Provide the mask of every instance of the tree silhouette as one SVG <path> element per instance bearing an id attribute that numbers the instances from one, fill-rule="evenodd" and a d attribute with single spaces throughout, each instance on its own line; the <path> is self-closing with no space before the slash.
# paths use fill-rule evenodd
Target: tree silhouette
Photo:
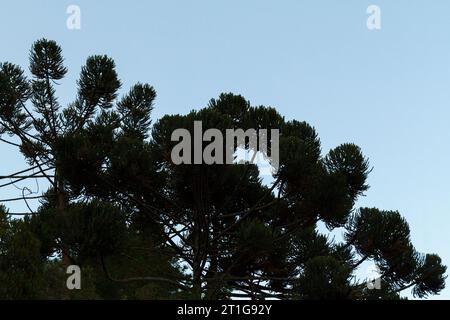
<path id="1" fill-rule="evenodd" d="M 253 106 L 243 97 L 229 93 L 212 100 L 206 107 L 183 115 L 165 115 L 152 126 L 151 118 L 156 92 L 150 85 L 137 83 L 119 100 L 118 91 L 121 86 L 112 58 L 104 56 L 89 57 L 81 71 L 76 100 L 65 108 L 59 105 L 54 88 L 66 73 L 60 48 L 55 42 L 42 39 L 33 44 L 30 55 L 31 82 L 18 66 L 8 63 L 0 64 L 0 116 L 1 132 L 16 136 L 21 143 L 1 139 L 18 147 L 31 167 L 3 178 L 15 182 L 38 178 L 47 180 L 51 187 L 41 195 L 40 207 L 20 220 L 14 220 L 5 208 L 1 209 L 0 240 L 0 297 L 74 297 L 63 288 L 63 267 L 71 263 L 80 265 L 86 273 L 88 288 L 77 294 L 89 298 L 187 298 L 226 299 L 235 297 L 297 299 L 398 299 L 402 291 L 411 288 L 417 297 L 437 294 L 444 288 L 446 268 L 436 254 L 420 254 L 412 247 L 408 223 L 395 211 L 384 211 L 373 208 L 354 208 L 356 201 L 369 187 L 366 182 L 371 167 L 359 147 L 350 143 L 343 144 L 322 155 L 321 144 L 315 129 L 305 122 L 287 121 L 273 107 Z M 251 163 L 175 165 L 170 155 L 177 142 L 171 140 L 174 130 L 182 128 L 194 135 L 194 121 L 201 121 L 204 129 L 214 128 L 225 134 L 226 129 L 280 129 L 280 162 L 269 185 L 262 182 L 259 166 Z M 379 267 L 381 288 L 370 290 L 365 279 L 356 279 L 355 272 L 367 260 Z M 344 238 L 338 242 L 317 229 L 320 222 L 330 231 L 344 229 Z M 8 277 L 10 266 L 21 268 L 17 279 Z M 251 148 L 247 142 L 232 149 Z M 32 283 L 24 281 L 30 274 L 34 275 Z M 26 195 L 20 198 L 3 200 L 27 200 Z M 272 152 L 270 142 L 266 157 Z"/>

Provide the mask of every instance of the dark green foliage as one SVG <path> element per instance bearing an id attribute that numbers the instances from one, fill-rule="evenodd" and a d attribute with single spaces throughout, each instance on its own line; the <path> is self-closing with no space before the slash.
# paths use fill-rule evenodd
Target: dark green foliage
<path id="1" fill-rule="evenodd" d="M 152 87 L 147 84 L 136 84 L 130 91 L 117 105 L 117 109 L 122 119 L 124 132 L 127 134 L 135 135 L 139 138 L 147 139 L 149 128 L 151 122 L 150 118 L 151 112 L 153 109 L 153 102 L 156 97 L 156 92 Z"/>
<path id="2" fill-rule="evenodd" d="M 0 209 L 0 222 L 1 226 L 0 233 L 0 298 L 15 299 L 30 299 L 37 298 L 39 289 L 44 285 L 42 275 L 43 274 L 44 262 L 41 258 L 39 250 L 40 246 L 40 241 L 29 229 L 26 222 L 18 220 L 14 221 L 10 221 L 6 218 L 4 209 Z"/>
<path id="3" fill-rule="evenodd" d="M 398 212 L 386 211 L 381 211 L 377 209 L 362 208 L 352 219 L 349 223 L 348 229 L 349 231 L 346 236 L 347 240 L 355 244 L 355 248 L 362 256 L 369 256 L 379 261 L 391 258 L 396 259 L 399 252 L 403 252 L 407 247 L 410 241 L 410 234 L 409 227 L 404 219 Z"/>
<path id="4" fill-rule="evenodd" d="M 302 274 L 295 285 L 297 291 L 301 298 L 317 300 L 318 299 L 348 299 L 352 289 L 350 283 L 352 269 L 340 261 L 331 256 L 316 256 L 306 263 Z"/>
<path id="5" fill-rule="evenodd" d="M 369 162 L 358 146 L 346 142 L 323 155 L 318 134 L 308 123 L 295 120 L 287 121 L 272 107 L 254 106 L 242 96 L 227 93 L 211 100 L 206 107 L 183 115 L 166 115 L 151 125 L 156 91 L 148 84 L 135 84 L 124 97 L 118 98 L 118 90 L 121 86 L 113 60 L 106 56 L 91 56 L 82 68 L 75 101 L 64 108 L 58 103 L 55 86 L 66 74 L 60 47 L 55 42 L 42 39 L 33 45 L 30 55 L 30 69 L 34 79 L 28 81 L 19 67 L 6 63 L 0 64 L 0 132 L 15 135 L 20 139 L 20 149 L 27 161 L 45 175 L 42 166 L 55 174 L 46 177 L 51 184 L 34 215 L 18 221 L 7 217 L 4 207 L 0 211 L 0 298 L 111 299 L 227 299 L 235 297 L 297 299 L 398 299 L 403 290 L 410 288 L 418 298 L 438 293 L 444 288 L 446 269 L 438 255 L 417 253 L 411 242 L 409 226 L 398 212 L 354 207 L 357 200 L 368 188 Z M 171 141 L 173 130 L 183 128 L 194 134 L 194 121 L 202 121 L 203 131 L 214 128 L 225 134 L 227 129 L 269 129 L 268 141 L 273 141 L 270 129 L 280 129 L 280 163 L 269 185 L 264 184 L 257 164 L 177 164 L 172 163 L 171 152 L 177 141 Z M 355 279 L 355 273 L 364 261 L 371 261 L 380 271 L 381 289 L 369 290 L 364 279 Z M 83 273 L 83 290 L 70 291 L 65 288 L 65 268 L 68 263 L 79 264 Z M 318 231 L 320 221 L 331 231 L 342 227 L 344 239 L 336 240 Z M 232 149 L 250 147 L 247 140 Z M 266 157 L 272 154 L 270 142 Z"/>
<path id="6" fill-rule="evenodd" d="M 343 144 L 329 152 L 325 159 L 325 165 L 329 172 L 342 175 L 347 179 L 350 196 L 354 198 L 359 195 L 360 195 L 370 187 L 365 184 L 369 173 L 369 167 L 368 160 L 364 158 L 359 147 L 353 144 Z"/>
<path id="7" fill-rule="evenodd" d="M 115 70 L 115 64 L 113 60 L 106 56 L 97 56 L 88 57 L 85 67 L 82 67 L 80 78 L 78 82 L 80 97 L 85 100 L 89 107 L 98 105 L 103 108 L 110 108 L 114 99 L 117 97 L 117 91 L 121 85 Z"/>
<path id="8" fill-rule="evenodd" d="M 416 280 L 417 284 L 413 290 L 414 295 L 421 297 L 425 297 L 430 294 L 437 294 L 445 288 L 445 277 L 446 267 L 442 265 L 441 258 L 435 254 L 426 254 L 424 259 L 421 261 L 417 271 L 417 278 Z"/>
<path id="9" fill-rule="evenodd" d="M 86 204 L 79 203 L 69 206 L 66 211 L 59 219 L 57 231 L 60 234 L 56 236 L 70 248 L 71 252 L 70 256 L 76 256 L 75 261 L 82 262 L 88 259 L 93 259 L 102 255 L 107 256 L 113 254 L 123 242 L 125 237 L 126 231 L 125 217 L 120 209 L 108 204 L 96 201 Z"/>
<path id="10" fill-rule="evenodd" d="M 59 80 L 63 78 L 67 72 L 67 69 L 64 67 L 63 62 L 62 51 L 55 41 L 42 39 L 35 42 L 31 50 L 30 55 L 30 70 L 33 75 L 38 79 L 44 79 Z"/>
<path id="11" fill-rule="evenodd" d="M 4 122 L 12 119 L 17 126 L 23 127 L 27 125 L 25 114 L 22 111 L 21 106 L 28 98 L 30 94 L 30 87 L 24 75 L 23 70 L 19 67 L 10 63 L 0 63 L 0 117 Z M 8 131 L 6 126 L 2 125 L 0 128 L 0 132 Z"/>

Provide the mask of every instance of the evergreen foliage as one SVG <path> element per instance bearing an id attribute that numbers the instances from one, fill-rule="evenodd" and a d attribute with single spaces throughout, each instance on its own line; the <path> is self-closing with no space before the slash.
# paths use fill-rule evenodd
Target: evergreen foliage
<path id="1" fill-rule="evenodd" d="M 20 150 L 31 167 L 23 172 L 30 179 L 40 178 L 48 183 L 49 189 L 41 196 L 40 208 L 18 220 L 3 206 L 0 210 L 0 298 L 11 299 L 175 299 L 184 298 L 227 299 L 235 297 L 297 299 L 399 299 L 402 291 L 411 287 L 415 296 L 422 297 L 438 293 L 444 288 L 446 268 L 437 254 L 418 254 L 411 242 L 408 223 L 398 212 L 367 208 L 355 208 L 356 201 L 368 188 L 369 163 L 359 147 L 351 143 L 345 143 L 323 154 L 317 132 L 309 124 L 295 120 L 288 121 L 272 107 L 253 106 L 242 96 L 228 93 L 211 100 L 207 106 L 184 115 L 166 115 L 152 124 L 151 116 L 157 92 L 148 84 L 137 83 L 124 97 L 119 97 L 120 82 L 112 58 L 98 55 L 88 58 L 81 71 L 75 101 L 64 108 L 59 104 L 56 92 L 57 81 L 61 81 L 67 72 L 60 47 L 53 41 L 42 39 L 34 43 L 30 53 L 31 80 L 20 67 L 9 63 L 0 63 L 0 133 L 17 137 Z M 170 141 L 174 129 L 184 128 L 193 133 L 193 121 L 202 121 L 203 129 L 216 128 L 223 132 L 231 128 L 280 129 L 280 165 L 270 185 L 263 184 L 258 166 L 251 164 L 175 165 L 171 159 L 171 150 L 177 142 Z M 365 279 L 355 279 L 355 273 L 364 261 L 371 261 L 380 269 L 381 290 L 368 290 Z M 82 269 L 83 289 L 71 291 L 65 288 L 65 266 L 76 263 Z M 330 230 L 345 230 L 342 241 L 334 240 L 318 228 L 320 221 Z"/>

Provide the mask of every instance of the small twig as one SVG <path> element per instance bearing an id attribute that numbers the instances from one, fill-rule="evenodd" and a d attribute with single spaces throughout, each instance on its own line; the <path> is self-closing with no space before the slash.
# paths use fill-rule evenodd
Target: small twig
<path id="1" fill-rule="evenodd" d="M 5 202 L 9 202 L 20 201 L 25 199 L 29 200 L 36 199 L 44 198 L 46 196 L 42 195 L 40 196 L 24 197 L 15 198 L 5 199 L 0 199 L 0 203 Z"/>

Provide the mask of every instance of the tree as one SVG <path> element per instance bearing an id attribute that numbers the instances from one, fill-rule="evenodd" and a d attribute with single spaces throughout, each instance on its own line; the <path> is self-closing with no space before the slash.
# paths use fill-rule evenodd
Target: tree
<path id="1" fill-rule="evenodd" d="M 83 291 L 85 298 L 96 297 L 117 298 L 138 296 L 163 298 L 170 294 L 174 297 L 174 285 L 161 282 L 151 286 L 141 281 L 137 284 L 128 285 L 113 277 L 112 270 L 125 275 L 134 271 L 133 275 L 144 273 L 167 274 L 178 279 L 182 276 L 177 266 L 172 265 L 173 255 L 170 250 L 161 247 L 156 230 L 141 230 L 130 222 L 131 211 L 118 201 L 101 201 L 84 197 L 70 189 L 62 175 L 63 168 L 67 167 L 66 161 L 58 152 L 67 137 L 77 137 L 81 140 L 72 140 L 73 146 L 81 157 L 93 147 L 96 140 L 99 146 L 112 147 L 113 133 L 110 129 L 120 122 L 126 132 L 146 123 L 146 112 L 150 112 L 154 93 L 152 86 L 139 84 L 134 87 L 130 99 L 141 99 L 142 105 L 134 105 L 133 109 L 120 118 L 109 111 L 121 85 L 116 73 L 114 61 L 106 56 L 93 56 L 88 58 L 81 71 L 76 100 L 64 109 L 58 102 L 55 87 L 66 73 L 60 47 L 53 41 L 42 39 L 33 44 L 30 53 L 30 71 L 33 79 L 28 80 L 21 68 L 10 63 L 0 63 L 0 133 L 15 137 L 18 143 L 5 139 L 1 140 L 19 148 L 31 167 L 1 178 L 12 180 L 0 186 L 4 188 L 29 179 L 44 179 L 50 187 L 44 194 L 30 196 L 25 194 L 29 189 L 25 187 L 20 198 L 4 199 L 0 202 L 24 200 L 30 211 L 25 213 L 2 212 L 7 237 L 0 240 L 5 249 L 0 252 L 2 261 L 0 274 L 11 281 L 0 284 L 6 290 L 0 290 L 1 298 L 16 298 L 53 297 L 60 298 L 80 296 L 65 289 L 65 269 L 70 263 L 82 266 L 85 279 L 93 278 L 93 284 Z M 9 276 L 12 266 L 25 266 L 15 274 L 22 279 L 40 279 L 29 291 L 25 286 L 12 290 L 18 282 Z M 41 205 L 36 211 L 29 206 L 27 200 L 37 198 L 41 200 Z M 105 258 L 111 259 L 113 267 L 108 273 L 103 270 Z M 108 151 L 97 149 L 87 161 L 93 160 Z M 77 174 L 89 174 L 92 166 L 80 168 Z M 82 140 L 86 131 L 91 133 L 91 141 Z M 24 220 L 11 220 L 14 215 L 26 215 Z M 13 246 L 16 238 L 21 241 L 20 250 Z M 70 144 L 64 144 L 64 148 L 70 148 Z M 141 122 L 133 123 L 138 117 Z M 100 183 L 93 181 L 93 185 Z"/>
<path id="2" fill-rule="evenodd" d="M 190 298 L 223 299 L 236 297 L 298 299 L 397 299 L 402 291 L 411 288 L 418 298 L 438 293 L 444 288 L 446 268 L 436 254 L 418 254 L 411 243 L 408 224 L 398 212 L 354 207 L 357 200 L 369 187 L 366 182 L 371 167 L 359 147 L 350 143 L 340 145 L 323 156 L 319 139 L 315 129 L 305 122 L 287 121 L 273 107 L 253 106 L 244 97 L 230 93 L 211 100 L 207 107 L 182 115 L 166 115 L 151 125 L 151 114 L 156 93 L 150 85 L 137 83 L 123 98 L 117 99 L 120 85 L 113 60 L 105 56 L 90 57 L 81 71 L 76 101 L 64 109 L 57 102 L 54 86 L 66 73 L 60 49 L 55 42 L 43 39 L 34 43 L 30 56 L 30 70 L 34 79 L 29 83 L 20 67 L 5 62 L 0 69 L 0 118 L 3 132 L 15 135 L 21 142 L 17 145 L 36 173 L 29 174 L 26 178 L 41 177 L 48 180 L 51 187 L 42 197 L 42 205 L 21 223 L 24 231 L 13 231 L 36 239 L 36 246 L 23 257 L 34 260 L 38 249 L 43 267 L 54 264 L 53 254 L 59 253 L 62 265 L 75 262 L 93 273 L 92 292 L 102 298 Z M 194 121 L 201 121 L 204 129 L 214 128 L 223 133 L 230 128 L 280 130 L 280 162 L 270 185 L 263 184 L 257 164 L 176 164 L 170 158 L 176 142 L 171 139 L 174 130 L 182 128 L 193 134 Z M 372 261 L 380 270 L 381 290 L 369 290 L 364 279 L 356 280 L 354 274 L 364 261 Z M 346 232 L 342 241 L 332 240 L 317 228 L 321 221 L 331 231 L 341 227 Z M 233 148 L 251 148 L 248 142 Z M 10 250 L 4 249 L 0 254 L 7 256 Z M 7 225 L 17 222 L 5 219 Z M 30 99 L 34 109 L 27 107 Z M 47 293 L 57 290 L 46 288 Z"/>

